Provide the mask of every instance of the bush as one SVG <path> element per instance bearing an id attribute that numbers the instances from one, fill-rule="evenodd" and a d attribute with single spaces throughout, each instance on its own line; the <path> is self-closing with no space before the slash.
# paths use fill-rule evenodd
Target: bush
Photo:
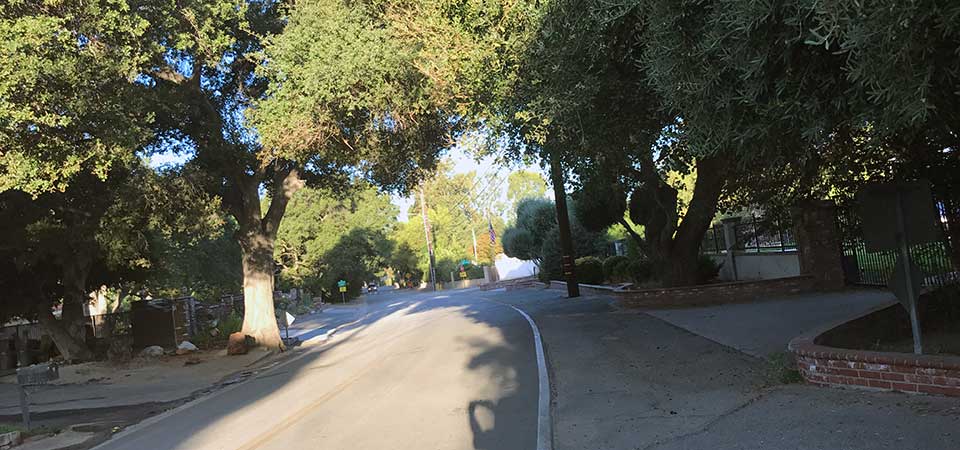
<path id="1" fill-rule="evenodd" d="M 624 271 L 629 274 L 634 282 L 643 283 L 652 280 L 655 276 L 654 266 L 650 260 L 642 259 L 644 260 L 637 259 L 629 261 Z"/>
<path id="2" fill-rule="evenodd" d="M 629 264 L 629 260 L 626 256 L 615 255 L 607 258 L 603 261 L 603 271 L 605 279 L 614 282 L 620 282 L 630 278 L 623 278 L 622 274 L 619 270 L 621 266 L 625 267 Z"/>
<path id="3" fill-rule="evenodd" d="M 575 269 L 578 280 L 586 284 L 602 284 L 604 280 L 604 275 L 603 264 L 599 258 L 590 256 L 575 259 Z"/>
<path id="4" fill-rule="evenodd" d="M 714 259 L 707 255 L 702 254 L 698 256 L 697 267 L 697 284 L 704 284 L 713 281 L 718 277 L 721 266 L 722 268 L 722 263 L 718 263 Z"/>

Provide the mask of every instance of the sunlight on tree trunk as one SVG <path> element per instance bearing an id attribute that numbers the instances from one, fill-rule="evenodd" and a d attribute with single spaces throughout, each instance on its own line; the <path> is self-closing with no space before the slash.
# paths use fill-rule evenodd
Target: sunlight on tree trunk
<path id="1" fill-rule="evenodd" d="M 274 286 L 273 273 L 273 240 L 268 236 L 256 235 L 240 241 L 243 254 L 243 284 L 245 313 L 241 332 L 252 337 L 256 340 L 257 345 L 270 349 L 278 349 L 283 350 L 283 345 L 276 320 L 273 295 Z"/>

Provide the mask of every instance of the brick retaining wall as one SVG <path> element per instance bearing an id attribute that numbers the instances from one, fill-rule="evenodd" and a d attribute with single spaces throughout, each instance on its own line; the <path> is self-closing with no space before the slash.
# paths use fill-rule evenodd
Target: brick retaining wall
<path id="1" fill-rule="evenodd" d="M 795 294 L 815 290 L 814 277 L 803 275 L 802 276 L 765 280 L 720 283 L 686 287 L 633 290 L 615 290 L 611 293 L 619 299 L 623 306 L 633 308 L 682 307 L 749 302 L 780 297 L 784 295 Z"/>
<path id="2" fill-rule="evenodd" d="M 960 357 L 939 355 L 917 355 L 904 353 L 882 352 L 837 348 L 819 344 L 822 335 L 842 324 L 835 325 L 805 334 L 791 341 L 788 347 L 797 357 L 798 369 L 805 380 L 815 385 L 847 387 L 862 389 L 932 394 L 960 397 Z M 875 313 L 882 307 L 865 313 L 862 317 Z"/>

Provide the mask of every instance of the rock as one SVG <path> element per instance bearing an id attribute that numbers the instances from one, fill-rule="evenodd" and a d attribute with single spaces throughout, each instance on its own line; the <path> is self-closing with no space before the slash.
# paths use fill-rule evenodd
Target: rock
<path id="1" fill-rule="evenodd" d="M 164 350 L 162 347 L 154 345 L 155 346 L 150 346 L 145 348 L 140 352 L 140 356 L 150 358 L 154 358 L 159 357 L 164 355 Z"/>
<path id="2" fill-rule="evenodd" d="M 22 443 L 22 436 L 20 431 L 11 431 L 13 432 L 4 433 L 0 434 L 0 449 L 5 449 L 9 448 L 14 447 Z"/>
<path id="3" fill-rule="evenodd" d="M 248 345 L 249 340 L 253 339 L 249 336 L 245 335 L 241 332 L 236 332 L 229 335 L 227 350 L 227 355 L 240 355 L 248 353 L 251 345 Z"/>
<path id="4" fill-rule="evenodd" d="M 110 341 L 107 351 L 107 357 L 110 361 L 119 362 L 129 361 L 132 357 L 132 339 L 123 337 L 113 337 Z"/>
<path id="5" fill-rule="evenodd" d="M 182 355 L 198 351 L 199 350 L 195 345 L 188 341 L 182 341 L 178 346 L 176 352 L 177 355 Z"/>

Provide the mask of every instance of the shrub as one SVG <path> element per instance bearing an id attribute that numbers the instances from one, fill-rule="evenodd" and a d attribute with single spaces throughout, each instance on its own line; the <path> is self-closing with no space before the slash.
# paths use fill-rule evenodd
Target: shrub
<path id="1" fill-rule="evenodd" d="M 702 254 L 698 256 L 697 267 L 697 284 L 705 284 L 717 278 L 722 264 L 715 261 L 714 259 L 707 255 Z"/>
<path id="2" fill-rule="evenodd" d="M 615 255 L 607 258 L 603 261 L 603 271 L 605 279 L 615 282 L 619 282 L 627 279 L 622 277 L 622 273 L 618 271 L 621 265 L 629 264 L 629 260 L 626 256 Z"/>
<path id="3" fill-rule="evenodd" d="M 599 258 L 590 256 L 575 259 L 575 268 L 578 280 L 587 284 L 601 284 L 604 280 L 603 264 Z"/>
<path id="4" fill-rule="evenodd" d="M 243 317 L 235 311 L 232 311 L 228 316 L 218 323 L 217 327 L 219 330 L 219 336 L 226 337 L 233 333 L 238 332 L 241 330 L 243 323 Z"/>
<path id="5" fill-rule="evenodd" d="M 638 283 L 643 283 L 652 280 L 655 276 L 654 266 L 650 260 L 644 259 L 636 259 L 628 262 L 627 267 L 622 270 L 631 275 L 632 280 Z"/>

